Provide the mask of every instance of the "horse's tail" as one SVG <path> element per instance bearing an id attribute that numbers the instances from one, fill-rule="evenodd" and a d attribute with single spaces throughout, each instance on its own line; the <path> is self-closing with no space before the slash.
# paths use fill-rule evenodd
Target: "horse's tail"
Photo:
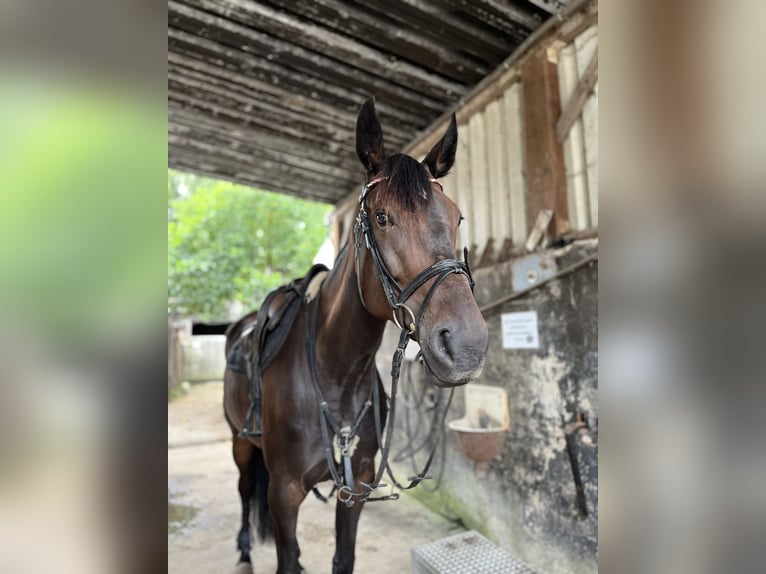
<path id="1" fill-rule="evenodd" d="M 264 541 L 271 540 L 274 536 L 268 502 L 268 491 L 270 476 L 264 460 L 263 453 L 260 448 L 254 448 L 251 458 L 251 474 L 253 482 L 253 495 L 251 498 L 251 505 L 256 526 L 256 530 L 259 540 Z"/>

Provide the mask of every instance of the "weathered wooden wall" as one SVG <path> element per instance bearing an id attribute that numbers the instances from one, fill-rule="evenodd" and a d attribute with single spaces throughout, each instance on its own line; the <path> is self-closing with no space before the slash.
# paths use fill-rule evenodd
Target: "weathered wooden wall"
<path id="1" fill-rule="evenodd" d="M 486 266 L 525 252 L 524 244 L 542 209 L 553 210 L 552 220 L 547 230 L 549 240 L 595 231 L 598 225 L 597 177 L 598 173 L 598 85 L 592 69 L 598 43 L 597 6 L 593 9 L 580 14 L 551 31 L 469 96 L 457 110 L 459 143 L 455 167 L 443 181 L 445 191 L 453 197 L 466 218 L 459 231 L 458 252 L 465 246 L 473 251 L 475 264 Z M 424 156 L 444 130 L 446 118 L 433 125 L 426 135 L 406 148 L 415 158 Z M 563 115 L 575 113 L 562 138 L 557 127 Z M 588 90 L 580 97 L 584 87 Z"/>

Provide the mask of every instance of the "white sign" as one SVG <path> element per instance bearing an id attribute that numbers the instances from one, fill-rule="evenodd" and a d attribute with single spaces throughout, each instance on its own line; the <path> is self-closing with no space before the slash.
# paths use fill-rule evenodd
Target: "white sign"
<path id="1" fill-rule="evenodd" d="M 501 320 L 503 343 L 503 348 L 508 349 L 535 349 L 539 348 L 539 341 L 537 311 L 526 311 L 522 312 L 506 313 L 501 315 Z"/>

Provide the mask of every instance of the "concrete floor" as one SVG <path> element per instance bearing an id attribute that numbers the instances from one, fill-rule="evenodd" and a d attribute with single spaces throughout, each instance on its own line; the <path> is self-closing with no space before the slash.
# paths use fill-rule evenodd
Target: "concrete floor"
<path id="1" fill-rule="evenodd" d="M 237 566 L 236 535 L 239 528 L 240 504 L 237 488 L 238 474 L 230 453 L 230 434 L 222 416 L 222 383 L 194 384 L 188 394 L 172 401 L 168 408 L 168 480 L 169 502 L 168 573 L 200 574 L 228 572 L 241 574 L 252 570 L 246 565 Z M 372 503 L 365 508 L 360 521 L 356 552 L 356 571 L 396 574 L 410 572 L 410 548 L 464 531 L 461 527 L 433 513 L 405 494 L 399 501 Z M 308 574 L 329 574 L 334 550 L 334 503 L 323 504 L 310 494 L 301 508 L 297 533 L 302 552 L 301 561 Z M 253 570 L 259 573 L 276 572 L 276 553 L 273 543 L 265 545 L 257 544 L 252 552 Z M 330 489 L 328 483 L 320 486 L 326 494 Z"/>

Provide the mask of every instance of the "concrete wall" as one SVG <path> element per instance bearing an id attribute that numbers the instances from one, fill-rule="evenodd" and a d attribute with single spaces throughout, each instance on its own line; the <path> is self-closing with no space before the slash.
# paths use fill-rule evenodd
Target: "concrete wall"
<path id="1" fill-rule="evenodd" d="M 183 363 L 183 380 L 190 382 L 198 382 L 222 380 L 225 367 L 225 335 L 196 335 L 184 339 L 182 343 Z"/>
<path id="2" fill-rule="evenodd" d="M 409 491 L 433 509 L 478 531 L 543 573 L 597 572 L 597 462 L 598 438 L 597 363 L 597 266 L 586 266 L 485 314 L 491 339 L 481 383 L 505 388 L 510 402 L 510 427 L 502 454 L 490 463 L 486 472 L 476 471 L 474 464 L 461 453 L 451 432 L 447 431 L 444 470 L 440 488 L 431 494 L 420 488 Z M 540 349 L 511 350 L 502 348 L 501 313 L 531 310 L 538 311 Z M 513 278 L 514 260 L 476 272 L 476 296 L 480 306 L 513 291 L 521 277 Z M 564 426 L 573 421 L 579 411 L 587 419 L 590 429 L 576 437 L 577 460 L 584 487 L 587 517 L 578 516 L 572 466 L 567 453 Z M 547 252 L 559 270 L 597 251 L 596 240 L 578 242 L 563 249 Z M 388 332 L 377 364 L 387 380 L 396 333 Z M 394 449 L 405 441 L 404 414 L 407 408 L 401 401 Z M 448 421 L 463 416 L 463 389 L 457 390 Z M 412 474 L 410 465 L 399 464 L 398 468 L 404 476 Z M 434 462 L 433 474 L 438 476 L 441 460 Z M 419 416 L 428 421 L 428 412 L 409 413 Z M 425 461 L 426 453 L 418 454 L 419 465 Z"/>

